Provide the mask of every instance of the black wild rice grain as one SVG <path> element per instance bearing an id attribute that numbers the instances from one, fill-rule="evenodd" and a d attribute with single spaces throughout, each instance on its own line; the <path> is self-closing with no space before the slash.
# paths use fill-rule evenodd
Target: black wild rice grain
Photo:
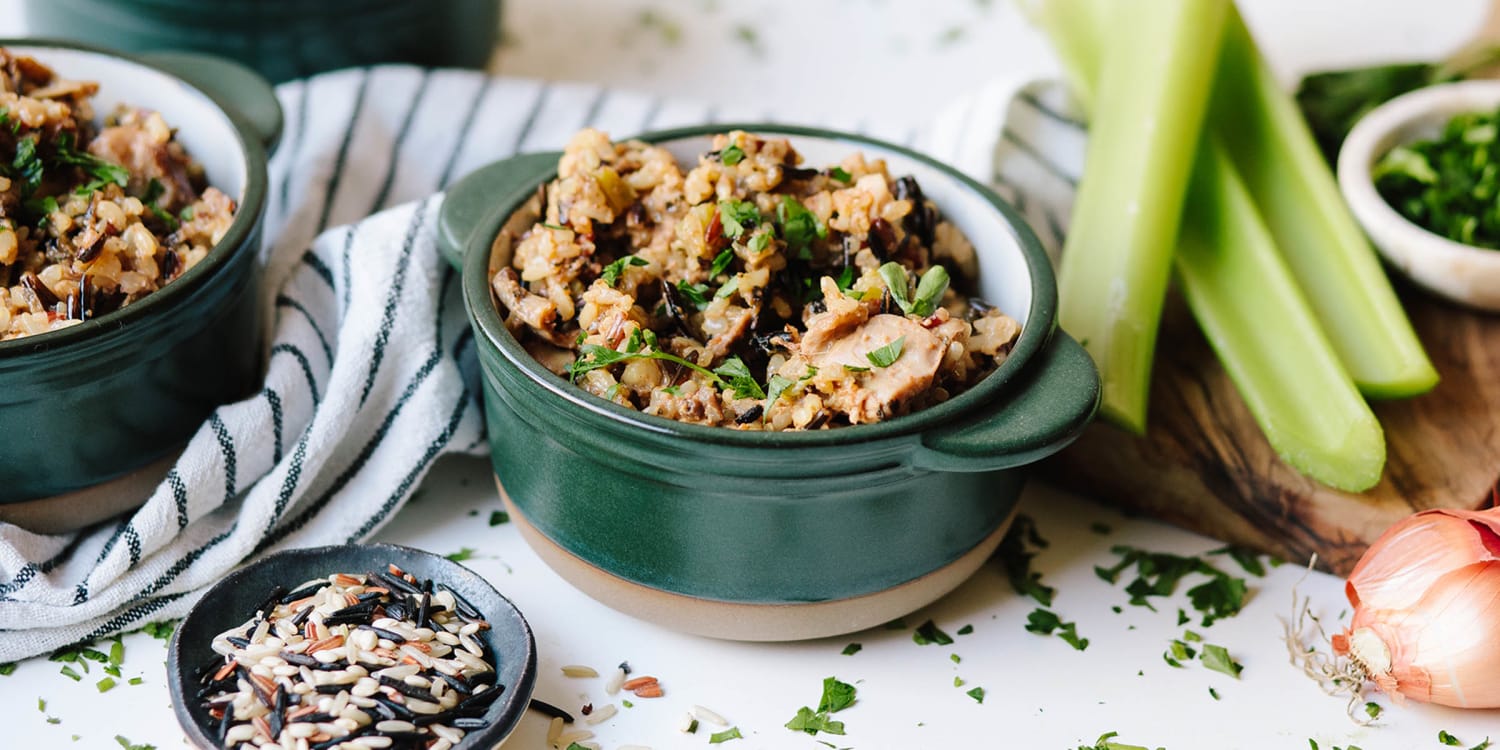
<path id="1" fill-rule="evenodd" d="M 574 723 L 574 717 L 566 711 L 547 702 L 532 697 L 529 702 L 529 708 L 552 718 L 560 718 L 566 723 Z"/>

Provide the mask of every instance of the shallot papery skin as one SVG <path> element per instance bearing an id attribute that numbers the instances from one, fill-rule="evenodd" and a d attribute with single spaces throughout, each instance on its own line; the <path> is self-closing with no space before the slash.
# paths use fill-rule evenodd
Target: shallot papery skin
<path id="1" fill-rule="evenodd" d="M 1346 581 L 1346 595 L 1355 609 L 1347 629 L 1332 638 L 1335 653 L 1351 657 L 1380 689 L 1396 698 L 1464 708 L 1500 708 L 1500 634 L 1491 628 L 1500 627 L 1500 507 L 1481 511 L 1437 510 L 1422 511 L 1392 526 L 1368 549 Z"/>

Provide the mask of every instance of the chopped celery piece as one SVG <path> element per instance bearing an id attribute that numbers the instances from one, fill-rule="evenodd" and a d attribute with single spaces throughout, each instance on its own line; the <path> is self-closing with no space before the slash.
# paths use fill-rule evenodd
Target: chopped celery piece
<path id="1" fill-rule="evenodd" d="M 1106 7 L 1108 32 L 1103 45 L 1088 153 L 1059 272 L 1060 324 L 1088 350 L 1099 368 L 1102 384 L 1101 411 L 1107 418 L 1137 433 L 1144 431 L 1150 371 L 1184 195 L 1218 57 L 1219 38 L 1230 3 L 1226 0 L 1154 0 L 1148 3 L 1113 3 Z"/>
<path id="2" fill-rule="evenodd" d="M 1219 135 L 1282 254 L 1343 365 L 1362 392 L 1371 397 L 1406 397 L 1430 390 L 1439 380 L 1376 256 L 1343 199 L 1311 133 L 1290 94 L 1283 90 L 1258 52 L 1254 42 L 1238 13 L 1231 11 L 1225 31 L 1207 128 Z"/>
<path id="3" fill-rule="evenodd" d="M 1188 204 L 1189 218 L 1183 222 L 1175 263 L 1181 290 L 1198 323 L 1273 448 L 1287 464 L 1315 480 L 1345 491 L 1360 492 L 1379 482 L 1385 458 L 1384 436 L 1380 424 L 1339 362 L 1277 250 L 1276 245 L 1225 149 L 1207 138 L 1195 163 Z"/>
<path id="4" fill-rule="evenodd" d="M 1101 53 L 1099 40 L 1107 37 L 1107 30 L 1101 27 L 1108 19 L 1107 4 L 1118 0 L 1019 0 L 1018 5 L 1031 22 L 1046 33 L 1062 63 L 1063 74 L 1071 91 L 1085 112 L 1091 113 L 1090 106 L 1095 99 L 1097 78 L 1094 72 L 1101 69 Z"/>

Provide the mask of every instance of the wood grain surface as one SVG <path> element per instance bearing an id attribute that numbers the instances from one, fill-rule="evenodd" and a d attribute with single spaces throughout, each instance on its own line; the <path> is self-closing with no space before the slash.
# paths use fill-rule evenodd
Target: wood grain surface
<path id="1" fill-rule="evenodd" d="M 1147 436 L 1142 439 L 1106 424 L 1095 424 L 1074 445 L 1045 464 L 1042 471 L 1055 483 L 1125 508 L 1302 564 L 1317 552 L 1322 569 L 1346 575 L 1371 541 L 1392 523 L 1422 508 L 1487 508 L 1500 492 L 1500 316 L 1465 310 L 1413 290 L 1401 290 L 1408 311 L 1442 378 L 1434 391 L 1413 399 L 1376 402 L 1373 407 L 1384 428 L 1388 452 L 1384 475 L 1377 486 L 1358 496 L 1330 489 L 1302 476 L 1278 460 L 1180 300 L 1169 303 L 1158 345 Z"/>

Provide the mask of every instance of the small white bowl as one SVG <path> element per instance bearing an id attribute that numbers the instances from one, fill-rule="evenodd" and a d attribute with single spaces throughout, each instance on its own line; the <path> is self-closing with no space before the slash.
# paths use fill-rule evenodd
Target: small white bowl
<path id="1" fill-rule="evenodd" d="M 1476 80 L 1425 87 L 1393 99 L 1361 117 L 1342 145 L 1337 164 L 1338 183 L 1351 210 L 1384 258 L 1417 284 L 1438 295 L 1469 306 L 1491 311 L 1500 311 L 1500 251 L 1458 243 L 1424 229 L 1400 214 L 1377 192 L 1371 175 L 1373 166 L 1394 147 L 1438 135 L 1450 119 L 1459 114 L 1496 110 L 1500 105 L 1500 80 Z"/>

